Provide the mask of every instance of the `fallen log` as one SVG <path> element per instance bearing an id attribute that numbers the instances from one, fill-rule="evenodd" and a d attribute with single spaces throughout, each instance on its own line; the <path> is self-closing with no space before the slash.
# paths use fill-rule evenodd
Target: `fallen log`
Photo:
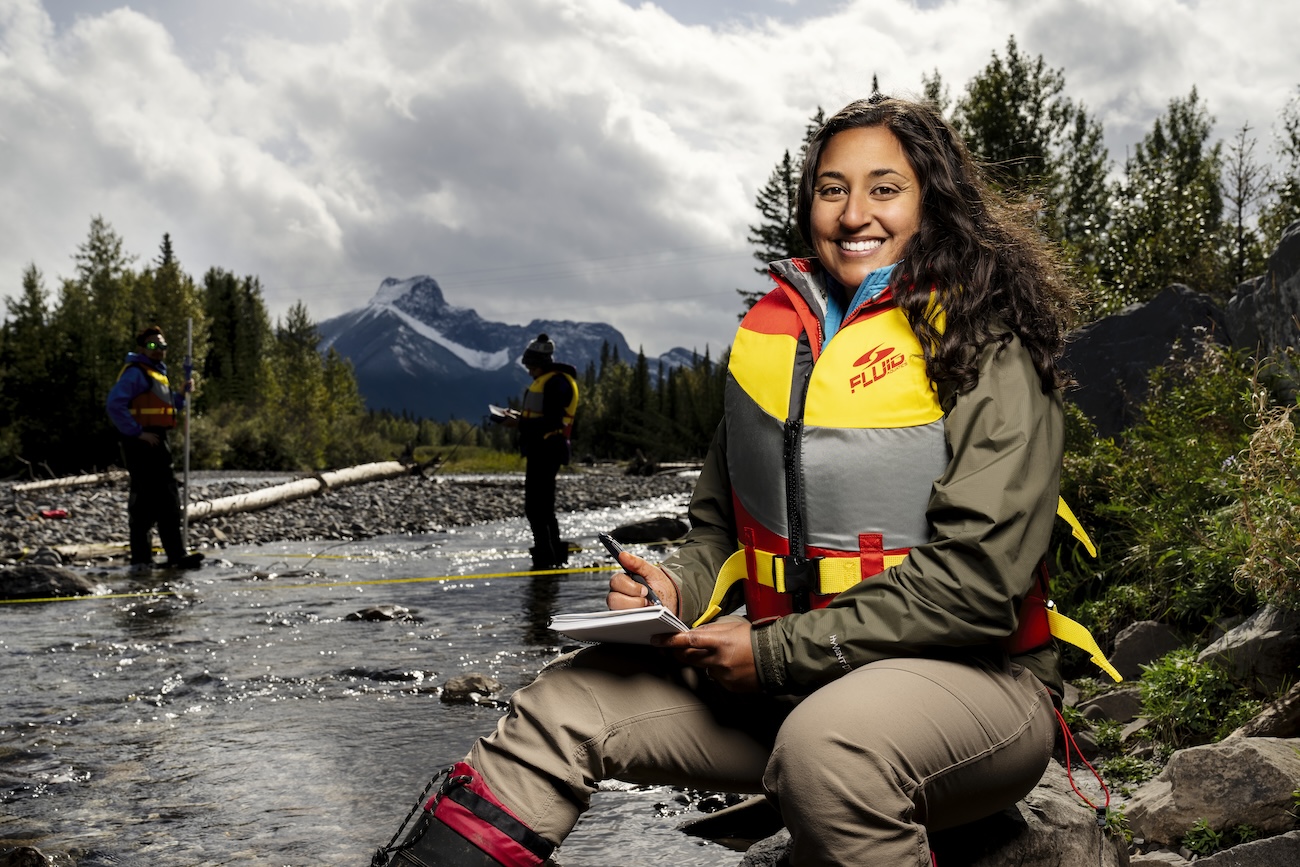
<path id="1" fill-rule="evenodd" d="M 411 472 L 411 466 L 395 461 L 388 461 L 360 465 L 323 473 L 310 477 L 241 494 L 205 501 L 190 502 L 187 507 L 187 519 L 191 521 L 205 520 L 231 514 L 260 510 L 275 505 L 316 495 L 331 489 L 394 478 Z"/>
<path id="2" fill-rule="evenodd" d="M 124 470 L 112 470 L 101 473 L 87 474 L 22 483 L 13 485 L 11 489 L 14 493 L 24 493 L 34 491 L 50 489 L 86 486 L 126 480 L 129 474 Z"/>

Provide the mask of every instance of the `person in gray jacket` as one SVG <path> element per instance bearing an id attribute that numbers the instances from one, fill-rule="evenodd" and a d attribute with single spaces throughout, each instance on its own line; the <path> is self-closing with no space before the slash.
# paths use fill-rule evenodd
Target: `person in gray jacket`
<path id="1" fill-rule="evenodd" d="M 1059 657 L 1035 594 L 1056 511 L 1063 447 L 1062 372 L 1057 366 L 1073 295 L 1043 240 L 986 187 L 959 137 L 934 106 L 875 96 L 835 113 L 810 142 L 797 200 L 799 229 L 817 256 L 773 264 L 774 289 L 744 317 L 729 357 L 726 410 L 691 501 L 691 531 L 680 549 L 658 565 L 624 552 L 605 601 L 611 610 L 645 606 L 646 586 L 694 629 L 656 637 L 654 647 L 603 644 L 563 656 L 513 696 L 511 711 L 449 773 L 402 845 L 377 853 L 375 863 L 541 865 L 572 829 L 602 779 L 767 795 L 790 830 L 793 864 L 868 867 L 931 867 L 928 833 L 1001 811 L 1037 785 L 1053 750 Z"/>

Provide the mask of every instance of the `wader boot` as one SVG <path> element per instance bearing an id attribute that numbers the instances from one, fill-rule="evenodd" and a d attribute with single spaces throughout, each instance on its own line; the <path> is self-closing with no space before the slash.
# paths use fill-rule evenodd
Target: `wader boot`
<path id="1" fill-rule="evenodd" d="M 418 821 L 402 843 L 378 850 L 372 858 L 371 867 L 543 867 L 556 846 L 535 833 L 513 815 L 492 793 L 476 770 L 460 761 L 449 770 L 438 792 L 426 803 Z"/>

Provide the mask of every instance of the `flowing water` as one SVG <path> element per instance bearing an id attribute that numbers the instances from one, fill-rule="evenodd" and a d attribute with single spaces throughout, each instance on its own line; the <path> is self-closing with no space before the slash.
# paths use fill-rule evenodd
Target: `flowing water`
<path id="1" fill-rule="evenodd" d="M 123 572 L 95 573 L 109 595 L 72 601 L 0 605 L 0 851 L 22 842 L 80 865 L 366 865 L 375 846 L 387 842 L 437 768 L 463 756 L 475 737 L 490 731 L 503 711 L 493 706 L 442 703 L 436 687 L 457 674 L 484 672 L 503 682 L 506 695 L 527 683 L 565 641 L 545 628 L 552 613 L 601 608 L 610 560 L 593 540 L 596 532 L 631 521 L 681 511 L 681 500 L 667 499 L 561 516 L 562 533 L 585 547 L 569 564 L 594 568 L 547 576 L 517 574 L 527 568 L 528 530 L 521 519 L 418 537 L 385 537 L 345 543 L 290 543 L 227 549 L 197 572 L 135 578 Z M 596 794 L 592 808 L 557 855 L 565 867 L 613 867 L 644 864 L 736 865 L 740 855 L 677 831 L 680 822 L 698 815 L 685 793 L 670 788 L 614 787 Z M 349 614 L 386 603 L 410 608 L 416 622 L 347 620 Z"/>

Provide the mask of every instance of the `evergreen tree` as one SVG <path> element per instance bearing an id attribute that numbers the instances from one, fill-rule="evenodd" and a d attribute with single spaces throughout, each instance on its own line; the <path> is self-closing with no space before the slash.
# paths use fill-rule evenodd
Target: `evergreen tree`
<path id="1" fill-rule="evenodd" d="M 1032 59 L 1021 53 L 1014 37 L 1010 37 L 1003 58 L 994 51 L 990 63 L 970 81 L 955 108 L 953 122 L 973 155 L 983 164 L 992 181 L 1013 198 L 1034 200 L 1050 236 L 1065 242 L 1071 254 L 1087 263 L 1096 260 L 1101 232 L 1107 224 L 1109 162 L 1100 123 L 1066 96 L 1064 72 L 1049 68 L 1041 55 Z M 938 73 L 932 81 L 924 78 L 929 99 L 940 101 Z"/>
<path id="2" fill-rule="evenodd" d="M 1279 118 L 1280 129 L 1276 130 L 1276 151 L 1280 161 L 1280 171 L 1268 182 L 1267 187 L 1271 200 L 1262 208 L 1259 222 L 1262 244 L 1265 251 L 1271 251 L 1276 248 L 1287 226 L 1300 219 L 1300 87 L 1283 109 Z"/>
<path id="3" fill-rule="evenodd" d="M 63 281 L 52 321 L 54 351 L 50 366 L 50 390 L 61 397 L 50 409 L 48 450 L 62 470 L 89 469 L 121 461 L 116 437 L 103 409 L 105 397 L 120 373 L 125 355 L 133 346 L 133 337 L 152 305 L 152 297 L 143 296 L 120 237 L 101 216 L 93 217 L 88 237 L 74 255 L 75 277 Z"/>
<path id="4" fill-rule="evenodd" d="M 184 364 L 192 332 L 193 345 L 190 355 L 192 359 L 202 359 L 206 352 L 206 317 L 201 296 L 192 278 L 182 270 L 176 258 L 169 233 L 164 235 L 157 260 L 136 278 L 134 291 L 139 297 L 149 299 L 152 308 L 144 310 L 136 324 L 138 331 L 149 325 L 160 325 L 169 342 L 168 365 L 173 387 L 178 388 L 184 383 Z"/>
<path id="5" fill-rule="evenodd" d="M 272 375 L 267 386 L 268 400 L 264 407 L 266 415 L 283 441 L 283 453 L 295 466 L 305 469 L 313 469 L 324 465 L 329 431 L 329 394 L 325 386 L 322 359 L 315 349 L 320 341 L 319 333 L 305 306 L 299 301 L 290 308 L 283 321 L 277 321 L 272 358 Z"/>
<path id="6" fill-rule="evenodd" d="M 1266 171 L 1254 158 L 1255 139 L 1250 136 L 1250 123 L 1244 123 L 1228 146 L 1228 154 L 1224 165 L 1223 194 L 1226 205 L 1227 224 L 1225 228 L 1229 241 L 1226 251 L 1228 258 L 1227 268 L 1230 284 L 1234 288 L 1248 278 L 1262 272 L 1265 256 L 1258 234 L 1249 224 L 1249 217 L 1264 195 L 1266 188 Z"/>
<path id="7" fill-rule="evenodd" d="M 202 290 L 203 305 L 207 331 L 202 366 L 204 385 L 196 402 L 199 407 L 214 407 L 229 402 L 251 405 L 260 402 L 269 374 L 269 353 L 272 341 L 272 331 L 259 280 L 254 277 L 238 278 L 222 269 L 214 268 L 205 273 Z"/>
<path id="8" fill-rule="evenodd" d="M 794 158 L 787 149 L 756 197 L 755 205 L 762 219 L 758 225 L 750 225 L 747 240 L 756 247 L 752 255 L 762 266 L 754 269 L 759 275 L 767 275 L 769 263 L 782 259 L 812 255 L 812 251 L 804 242 L 798 229 L 796 216 L 798 188 L 808 143 L 824 122 L 824 113 L 820 107 L 806 126 L 804 141 L 798 156 Z M 767 290 L 753 291 L 737 289 L 746 311 L 765 295 Z"/>
<path id="9" fill-rule="evenodd" d="M 934 105 L 942 115 L 947 116 L 952 103 L 949 90 L 937 68 L 930 74 L 922 73 L 923 99 Z"/>
<path id="10" fill-rule="evenodd" d="M 1099 270 L 1106 292 L 1095 313 L 1108 313 L 1132 302 L 1148 300 L 1172 283 L 1184 283 L 1199 291 L 1225 293 L 1220 245 L 1223 201 L 1219 183 L 1221 158 L 1219 145 L 1208 145 L 1212 122 L 1194 87 L 1186 99 L 1172 99 L 1165 114 L 1157 119 L 1126 165 L 1126 175 L 1113 192 L 1115 204 Z"/>
<path id="11" fill-rule="evenodd" d="M 45 448 L 53 432 L 48 429 L 49 385 L 49 367 L 51 359 L 49 313 L 42 275 L 33 263 L 23 271 L 21 296 L 6 299 L 7 317 L 0 334 L 0 458 L 10 470 L 20 460 L 44 462 L 49 456 Z"/>

